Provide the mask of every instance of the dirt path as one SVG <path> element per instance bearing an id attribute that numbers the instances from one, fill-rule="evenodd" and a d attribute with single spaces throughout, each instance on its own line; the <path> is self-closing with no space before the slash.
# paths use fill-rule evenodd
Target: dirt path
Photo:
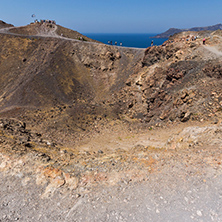
<path id="1" fill-rule="evenodd" d="M 12 29 L 18 28 L 16 29 L 22 28 L 27 26 L 20 26 L 16 27 L 12 26 L 14 27 L 1 28 L 0 31 L 0 33 L 9 33 L 9 31 Z M 10 33 L 10 34 L 14 34 L 12 33 Z"/>
<path id="2" fill-rule="evenodd" d="M 205 49 L 215 54 L 219 57 L 221 57 L 222 56 L 222 52 L 220 51 L 216 48 L 212 46 L 205 46 L 207 45 L 203 46 Z"/>

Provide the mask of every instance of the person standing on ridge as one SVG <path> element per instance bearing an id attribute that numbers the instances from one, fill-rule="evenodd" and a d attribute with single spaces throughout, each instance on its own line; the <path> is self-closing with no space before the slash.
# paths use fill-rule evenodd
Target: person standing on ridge
<path id="1" fill-rule="evenodd" d="M 153 39 L 151 42 L 151 48 L 153 45 Z"/>
<path id="2" fill-rule="evenodd" d="M 203 40 L 203 45 L 205 45 L 205 37 Z"/>

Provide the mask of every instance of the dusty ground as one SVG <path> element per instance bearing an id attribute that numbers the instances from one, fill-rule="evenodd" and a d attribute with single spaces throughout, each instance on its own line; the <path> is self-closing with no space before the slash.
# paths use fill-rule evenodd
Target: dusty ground
<path id="1" fill-rule="evenodd" d="M 201 124 L 191 123 L 160 129 L 156 129 L 145 132 L 135 133 L 120 133 L 116 132 L 98 136 L 74 150 L 64 148 L 60 150 L 60 162 L 58 166 L 52 155 L 49 161 L 46 156 L 33 152 L 26 154 L 8 155 L 2 152 L 0 170 L 1 168 L 1 221 L 8 221 L 18 220 L 23 221 L 222 221 L 221 206 L 221 191 L 222 187 L 221 178 L 221 163 L 222 159 L 221 142 L 221 136 L 222 128 L 220 123 L 216 124 L 209 123 Z M 74 153 L 74 159 L 69 155 Z"/>
<path id="2" fill-rule="evenodd" d="M 221 31 L 200 33 L 182 33 L 175 36 L 162 46 L 151 47 L 145 50 L 113 47 L 88 41 L 79 41 L 79 34 L 58 26 L 32 25 L 16 28 L 5 25 L 1 30 L 0 93 L 0 221 L 155 221 L 222 221 L 221 205 L 222 191 L 221 173 L 222 153 L 221 149 L 222 127 L 221 119 L 222 95 L 221 87 L 222 75 L 221 60 L 222 56 Z M 197 41 L 186 40 L 194 35 L 200 35 Z M 202 36 L 206 37 L 206 45 L 202 46 Z"/>

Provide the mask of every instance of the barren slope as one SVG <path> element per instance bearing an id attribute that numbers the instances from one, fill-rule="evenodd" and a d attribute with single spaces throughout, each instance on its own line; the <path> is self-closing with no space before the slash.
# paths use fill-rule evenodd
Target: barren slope
<path id="1" fill-rule="evenodd" d="M 54 130 L 59 131 L 60 128 L 67 137 L 71 133 L 88 131 L 90 132 L 96 119 L 106 121 L 107 118 L 118 118 L 122 106 L 111 101 L 114 93 L 120 90 L 124 85 L 129 76 L 141 67 L 141 61 L 143 57 L 144 50 L 139 49 L 121 48 L 112 47 L 107 45 L 69 39 L 61 37 L 25 36 L 15 36 L 8 33 L 5 33 L 0 36 L 1 40 L 1 47 L 0 80 L 1 84 L 0 91 L 0 100 L 2 115 L 8 117 L 15 117 L 28 122 L 36 128 L 39 126 L 41 130 L 45 131 L 57 138 Z M 37 27 L 32 25 L 27 27 L 16 29 L 21 31 Z"/>

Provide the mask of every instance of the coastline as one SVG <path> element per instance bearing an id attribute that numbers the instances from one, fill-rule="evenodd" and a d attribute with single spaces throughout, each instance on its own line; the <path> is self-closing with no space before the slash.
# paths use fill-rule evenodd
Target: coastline
<path id="1" fill-rule="evenodd" d="M 82 33 L 88 37 L 101 42 L 105 44 L 112 45 L 110 44 L 114 45 L 126 47 L 146 48 L 150 46 L 151 46 L 152 39 L 155 45 L 162 45 L 167 39 L 168 38 L 163 38 L 155 39 L 151 38 L 157 34 L 154 33 Z"/>

